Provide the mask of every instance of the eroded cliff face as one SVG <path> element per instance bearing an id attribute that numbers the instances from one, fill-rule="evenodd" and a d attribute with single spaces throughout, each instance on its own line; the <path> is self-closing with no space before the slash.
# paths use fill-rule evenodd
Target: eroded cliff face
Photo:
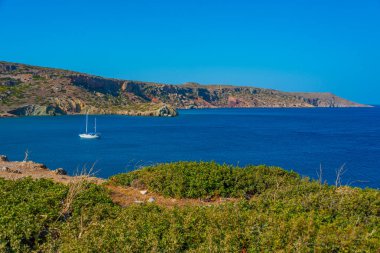
<path id="1" fill-rule="evenodd" d="M 95 114 L 113 114 L 155 116 L 177 116 L 176 109 L 232 107 L 232 108 L 253 107 L 359 107 L 363 105 L 346 100 L 329 93 L 289 93 L 268 89 L 219 85 L 200 85 L 196 83 L 187 83 L 183 85 L 172 85 L 105 78 L 64 70 L 38 67 L 14 63 L 0 62 L 0 115 L 16 115 L 21 116 L 28 115 L 52 115 L 83 114 L 87 112 Z"/>
<path id="2" fill-rule="evenodd" d="M 249 87 L 242 87 L 219 85 L 206 86 L 197 84 L 173 85 L 169 85 L 142 83 L 135 83 L 136 88 L 131 90 L 133 92 L 144 99 L 152 101 L 152 100 L 159 101 L 172 105 L 177 108 L 185 109 L 194 108 L 242 108 L 263 107 L 267 108 L 318 107 L 360 107 L 367 106 L 346 100 L 329 93 L 288 93 L 274 90 Z"/>
<path id="3" fill-rule="evenodd" d="M 297 96 L 298 96 L 306 102 L 316 107 L 369 107 L 366 105 L 364 105 L 353 102 L 342 98 L 335 95 L 331 93 L 293 93 Z"/>
<path id="4" fill-rule="evenodd" d="M 85 114 L 85 113 L 101 115 L 102 114 L 128 115 L 133 116 L 148 116 L 169 117 L 173 117 L 178 115 L 177 111 L 172 107 L 164 104 L 156 105 L 151 105 L 151 107 L 147 109 L 142 110 L 138 109 L 133 109 L 127 108 L 114 110 L 116 109 L 99 108 L 91 106 L 83 105 L 79 107 L 73 107 L 66 103 L 53 104 L 49 104 L 48 106 L 32 104 L 27 105 L 16 108 L 11 110 L 6 113 L 0 115 L 4 117 L 10 117 L 11 115 L 18 116 L 56 116 L 60 115 L 81 114 Z"/>
<path id="5" fill-rule="evenodd" d="M 73 75 L 69 77 L 71 81 L 72 84 L 79 87 L 83 87 L 84 89 L 101 93 L 105 94 L 109 94 L 113 96 L 118 96 L 122 92 L 121 88 L 122 88 L 123 81 L 116 80 L 112 79 L 104 79 L 104 78 L 85 75 Z"/>

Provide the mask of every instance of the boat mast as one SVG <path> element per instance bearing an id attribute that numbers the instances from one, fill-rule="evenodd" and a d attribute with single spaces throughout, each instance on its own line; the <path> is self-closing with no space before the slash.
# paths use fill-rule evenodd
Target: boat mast
<path id="1" fill-rule="evenodd" d="M 95 124 L 94 129 L 94 133 L 96 133 L 96 117 L 95 119 Z"/>
<path id="2" fill-rule="evenodd" d="M 87 111 L 86 118 L 86 135 L 88 132 L 88 113 Z"/>

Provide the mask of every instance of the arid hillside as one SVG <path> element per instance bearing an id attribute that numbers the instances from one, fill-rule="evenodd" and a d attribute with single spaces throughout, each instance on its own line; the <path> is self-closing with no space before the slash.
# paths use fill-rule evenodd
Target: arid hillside
<path id="1" fill-rule="evenodd" d="M 346 100 L 329 93 L 290 93 L 273 90 L 252 87 L 217 85 L 202 85 L 195 83 L 188 83 L 180 85 L 174 85 L 106 78 L 65 70 L 32 66 L 16 63 L 0 62 L 0 112 L 2 116 L 49 115 L 82 114 L 86 112 L 94 114 L 117 114 L 155 116 L 177 116 L 176 109 L 236 107 L 237 108 L 264 107 L 274 108 L 287 107 L 358 107 L 367 106 Z"/>

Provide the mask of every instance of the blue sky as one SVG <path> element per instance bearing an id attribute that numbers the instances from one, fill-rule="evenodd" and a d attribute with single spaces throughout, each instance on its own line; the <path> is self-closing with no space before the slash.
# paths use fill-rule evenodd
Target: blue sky
<path id="1" fill-rule="evenodd" d="M 153 1 L 143 0 L 109 0 L 105 1 L 91 0 L 0 0 L 0 60 L 69 69 L 109 77 L 168 83 L 180 83 L 191 81 L 208 84 L 232 84 L 272 88 L 287 91 L 328 91 L 355 101 L 380 105 L 380 0 L 288 0 L 235 1 L 194 0 L 190 1 L 170 0 Z"/>

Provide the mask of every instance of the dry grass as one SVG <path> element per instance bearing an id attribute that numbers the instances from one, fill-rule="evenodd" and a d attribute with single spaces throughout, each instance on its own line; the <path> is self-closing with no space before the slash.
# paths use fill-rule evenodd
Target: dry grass
<path id="1" fill-rule="evenodd" d="M 343 165 L 336 170 L 336 173 L 335 186 L 338 187 L 342 186 L 342 178 L 345 172 L 346 172 L 345 165 L 344 163 Z"/>
<path id="2" fill-rule="evenodd" d="M 71 213 L 73 201 L 75 200 L 76 196 L 83 191 L 85 183 L 89 181 L 89 179 L 95 174 L 93 173 L 94 169 L 95 163 L 94 163 L 89 170 L 84 166 L 81 171 L 77 172 L 75 176 L 75 180 L 73 180 L 68 184 L 69 188 L 66 198 L 64 201 L 63 206 L 61 212 L 61 216 L 64 217 Z"/>

